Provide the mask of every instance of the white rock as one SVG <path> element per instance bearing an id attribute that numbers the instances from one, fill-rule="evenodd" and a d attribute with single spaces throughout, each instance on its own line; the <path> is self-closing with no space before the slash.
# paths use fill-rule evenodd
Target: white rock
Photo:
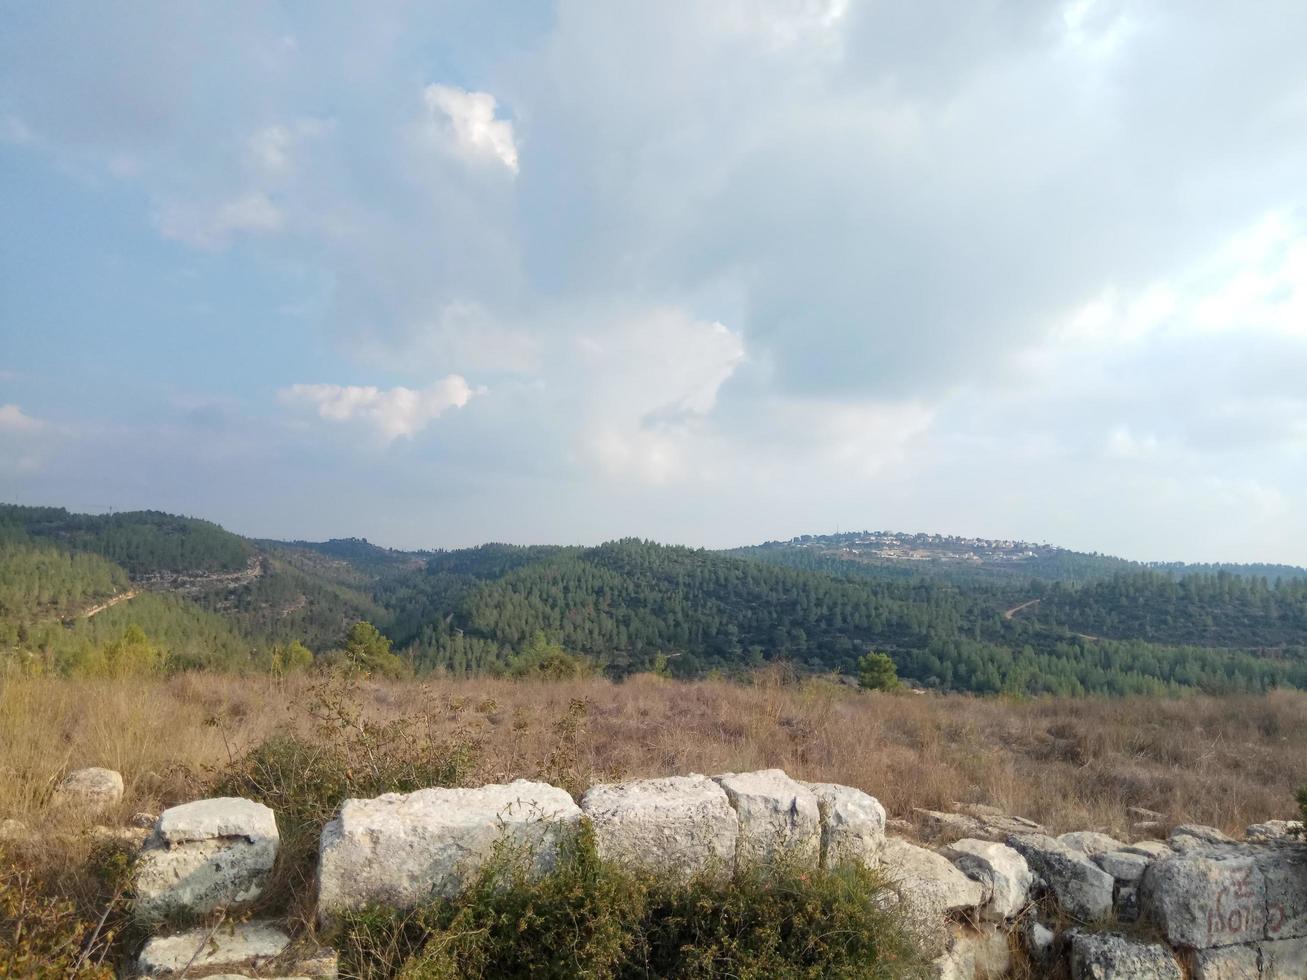
<path id="1" fill-rule="evenodd" d="M 592 786 L 581 799 L 580 808 L 593 826 L 597 851 L 602 858 L 619 864 L 688 876 L 702 873 L 719 872 L 729 875 L 733 867 L 738 837 L 738 818 L 724 790 L 709 778 L 698 774 Z"/>
<path id="2" fill-rule="evenodd" d="M 1094 864 L 1081 852 L 1045 835 L 1013 835 L 1007 843 L 1025 857 L 1034 873 L 1044 880 L 1062 910 L 1071 916 L 1082 921 L 1091 921 L 1103 918 L 1112 910 L 1114 883 L 1112 876 Z"/>
<path id="3" fill-rule="evenodd" d="M 98 813 L 115 805 L 122 800 L 124 789 L 123 777 L 116 771 L 99 767 L 89 767 L 70 772 L 55 789 L 53 801 L 59 807 L 80 807 L 93 814 Z"/>
<path id="4" fill-rule="evenodd" d="M 1252 824 L 1246 828 L 1245 837 L 1248 841 L 1261 842 L 1288 840 L 1303 840 L 1304 826 L 1303 821 L 1293 820 L 1271 820 L 1260 823 Z"/>
<path id="5" fill-rule="evenodd" d="M 1151 859 L 1141 854 L 1124 851 L 1114 851 L 1097 854 L 1093 859 L 1097 865 L 1109 874 L 1119 883 L 1133 883 L 1139 881 Z"/>
<path id="6" fill-rule="evenodd" d="M 1168 841 L 1173 848 L 1186 843 L 1185 838 L 1199 841 L 1209 844 L 1231 844 L 1236 842 L 1233 838 L 1219 830 L 1210 826 L 1194 824 L 1186 824 L 1175 827 L 1171 830 Z"/>
<path id="7" fill-rule="evenodd" d="M 378 904 L 400 909 L 414 907 L 435 897 L 453 897 L 462 891 L 503 847 L 509 849 L 531 875 L 544 875 L 555 867 L 560 847 L 576 833 L 582 813 L 566 791 L 543 783 L 517 779 L 514 783 L 469 789 L 426 789 L 407 794 L 386 794 L 374 799 L 346 799 L 337 818 L 324 827 L 320 846 L 318 915 L 326 921 L 338 912 Z"/>
<path id="8" fill-rule="evenodd" d="M 161 814 L 155 826 L 154 833 L 159 840 L 171 844 L 226 838 L 243 837 L 251 841 L 278 837 L 275 815 L 267 806 L 250 800 L 232 797 L 221 797 L 200 800 L 170 808 Z"/>
<path id="9" fill-rule="evenodd" d="M 1193 958 L 1192 980 L 1261 980 L 1262 975 L 1259 964 L 1259 952 L 1256 946 L 1248 945 L 1237 945 L 1196 951 Z"/>
<path id="10" fill-rule="evenodd" d="M 190 965 L 192 970 L 227 967 L 244 967 L 256 970 L 285 951 L 290 942 L 289 936 L 281 929 L 267 922 L 252 922 L 231 926 L 221 925 L 216 931 L 206 927 L 171 936 L 153 938 L 146 943 L 138 962 L 138 970 L 146 976 L 165 975 L 178 972 Z"/>
<path id="11" fill-rule="evenodd" d="M 238 798 L 221 798 L 198 801 L 164 811 L 135 866 L 136 914 L 146 920 L 176 912 L 203 914 L 219 908 L 235 909 L 259 896 L 276 859 L 279 837 L 273 812 L 261 804 Z"/>
<path id="12" fill-rule="evenodd" d="M 966 875 L 940 854 L 896 838 L 887 838 L 881 850 L 880 861 L 889 883 L 909 905 L 919 903 L 925 909 L 937 909 L 941 912 L 973 910 L 985 900 L 984 886 Z"/>
<path id="13" fill-rule="evenodd" d="M 1284 940 L 1307 936 L 1307 847 L 1298 843 L 1255 846 L 1252 852 L 1264 882 L 1266 909 L 1265 935 L 1268 940 Z M 1301 976 L 1307 977 L 1307 970 Z"/>
<path id="14" fill-rule="evenodd" d="M 1261 956 L 1262 980 L 1300 980 L 1307 977 L 1307 938 L 1300 937 L 1262 943 L 1260 947 Z"/>
<path id="15" fill-rule="evenodd" d="M 986 896 L 982 910 L 985 917 L 1001 920 L 1015 916 L 1026 906 L 1033 881 L 1033 875 L 1025 858 L 1012 848 L 1000 843 L 970 839 L 963 839 L 941 849 L 941 853 L 966 875 L 982 885 Z"/>
<path id="16" fill-rule="evenodd" d="M 858 789 L 833 783 L 805 783 L 807 787 L 817 798 L 821 827 L 821 867 L 833 868 L 846 863 L 860 864 L 867 867 L 874 867 L 885 838 L 886 812 L 878 800 Z"/>
<path id="17" fill-rule="evenodd" d="M 1143 840 L 1121 847 L 1122 852 L 1142 855 L 1150 859 L 1156 859 L 1173 855 L 1175 851 L 1167 844 L 1161 841 L 1153 840 Z"/>
<path id="18" fill-rule="evenodd" d="M 820 855 L 820 819 L 817 798 L 810 790 L 777 768 L 755 772 L 723 774 L 714 778 L 726 793 L 739 818 L 737 861 L 743 863 L 770 862 L 785 853 L 803 864 L 817 865 Z"/>
<path id="19" fill-rule="evenodd" d="M 1077 933 L 1071 941 L 1071 980 L 1180 980 L 1184 980 L 1184 973 L 1172 952 L 1162 944 L 1137 942 L 1118 935 L 1106 934 Z"/>
<path id="20" fill-rule="evenodd" d="M 1248 855 L 1219 858 L 1199 855 L 1178 855 L 1153 862 L 1146 871 L 1140 885 L 1141 904 L 1145 915 L 1159 925 L 1169 942 L 1198 949 L 1256 941 L 1263 938 L 1266 925 L 1265 881 L 1254 859 Z"/>
<path id="21" fill-rule="evenodd" d="M 1092 858 L 1102 853 L 1118 851 L 1127 846 L 1122 842 L 1102 833 L 1090 831 L 1077 831 L 1059 835 L 1056 839 L 1067 846 Z"/>
<path id="22" fill-rule="evenodd" d="M 1036 964 L 1042 964 L 1049 956 L 1052 951 L 1056 937 L 1055 933 L 1031 916 L 1027 921 L 1024 931 L 1024 937 L 1027 950 Z"/>

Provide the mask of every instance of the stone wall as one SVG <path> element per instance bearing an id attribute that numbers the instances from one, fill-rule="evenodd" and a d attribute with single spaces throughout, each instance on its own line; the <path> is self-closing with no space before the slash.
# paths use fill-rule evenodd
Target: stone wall
<path id="1" fill-rule="evenodd" d="M 1053 836 L 1033 822 L 976 804 L 916 813 L 916 841 L 887 834 L 886 812 L 876 799 L 850 786 L 804 783 L 774 769 L 747 773 L 676 776 L 592 786 L 578 802 L 562 789 L 526 780 L 471 789 L 430 789 L 345 802 L 321 837 L 317 914 L 323 923 L 348 910 L 375 904 L 407 909 L 437 896 L 455 895 L 496 855 L 516 849 L 537 876 L 550 872 L 565 841 L 586 821 L 604 860 L 675 875 L 730 874 L 742 862 L 786 861 L 823 869 L 853 862 L 881 869 L 892 901 L 902 904 L 940 979 L 979 980 L 1009 976 L 1218 980 L 1304 980 L 1307 976 L 1307 849 L 1299 823 L 1276 821 L 1251 826 L 1241 841 L 1208 827 L 1182 825 L 1165 839 L 1122 841 L 1092 830 Z M 146 924 L 176 912 L 237 914 L 261 895 L 279 847 L 274 813 L 246 799 L 212 799 L 177 806 L 158 817 L 137 863 L 137 912 Z M 186 975 L 332 976 L 335 963 L 330 951 L 299 947 L 276 922 L 242 922 L 238 928 L 161 934 L 147 944 L 139 962 L 142 974 L 164 977 L 195 957 Z"/>

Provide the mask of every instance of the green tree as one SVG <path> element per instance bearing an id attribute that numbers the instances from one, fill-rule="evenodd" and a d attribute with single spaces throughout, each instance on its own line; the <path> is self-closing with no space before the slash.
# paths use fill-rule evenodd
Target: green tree
<path id="1" fill-rule="evenodd" d="M 900 686 L 894 661 L 887 654 L 870 651 L 858 660 L 858 678 L 860 687 L 869 690 L 892 690 Z"/>
<path id="2" fill-rule="evenodd" d="M 391 641 L 367 621 L 358 621 L 349 629 L 343 653 L 346 665 L 352 671 L 369 675 L 397 677 L 407 673 L 404 661 L 391 651 Z"/>
<path id="3" fill-rule="evenodd" d="M 593 673 L 593 666 L 586 658 L 568 653 L 559 643 L 549 640 L 543 632 L 536 632 L 521 654 L 510 663 L 508 672 L 510 676 L 517 678 L 531 677 L 557 680 L 583 677 Z"/>
<path id="4" fill-rule="evenodd" d="M 312 666 L 314 659 L 312 652 L 303 644 L 296 639 L 285 645 L 275 645 L 271 648 L 270 657 L 270 668 L 273 673 L 284 674 L 300 672 Z"/>

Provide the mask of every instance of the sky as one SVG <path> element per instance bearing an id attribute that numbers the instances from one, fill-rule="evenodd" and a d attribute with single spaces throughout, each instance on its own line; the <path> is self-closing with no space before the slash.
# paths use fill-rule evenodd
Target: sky
<path id="1" fill-rule="evenodd" d="M 1307 9 L 1301 1 L 917 0 L 611 0 L 540 2 L 7 2 L 0 4 L 0 499 L 92 511 L 150 508 L 206 517 L 244 534 L 290 538 L 361 536 L 395 547 L 455 547 L 486 541 L 588 543 L 628 535 L 712 548 L 863 527 L 1015 538 L 1152 560 L 1307 562 Z"/>

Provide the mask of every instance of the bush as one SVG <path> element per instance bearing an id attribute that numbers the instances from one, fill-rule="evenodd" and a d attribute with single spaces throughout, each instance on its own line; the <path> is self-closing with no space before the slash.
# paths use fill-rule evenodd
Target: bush
<path id="1" fill-rule="evenodd" d="M 887 654 L 871 651 L 858 660 L 858 679 L 860 687 L 869 690 L 895 690 L 900 686 L 894 661 Z"/>
<path id="2" fill-rule="evenodd" d="M 548 640 L 543 633 L 536 633 L 530 643 L 507 666 L 507 675 L 517 679 L 531 678 L 550 680 L 564 680 L 581 678 L 595 674 L 594 664 L 585 657 L 567 652 L 560 644 Z"/>
<path id="3" fill-rule="evenodd" d="M 379 724 L 363 717 L 356 680 L 339 676 L 324 679 L 312 692 L 311 711 L 316 723 L 316 738 L 288 731 L 272 735 L 220 773 L 212 788 L 213 795 L 240 796 L 261 802 L 276 812 L 281 842 L 273 886 L 264 894 L 268 903 L 285 902 L 296 895 L 305 901 L 311 895 L 321 831 L 347 797 L 372 797 L 389 792 L 409 792 L 424 788 L 467 785 L 480 758 L 481 738 L 464 729 L 440 738 L 417 716 Z"/>
<path id="4" fill-rule="evenodd" d="M 897 916 L 877 901 L 883 885 L 874 873 L 857 867 L 826 873 L 783 866 L 756 870 L 727 880 L 706 878 L 681 883 L 625 871 L 598 859 L 590 832 L 583 830 L 564 852 L 553 874 L 530 882 L 511 855 L 490 864 L 464 896 L 405 913 L 374 909 L 345 918 L 339 944 L 345 974 L 365 978 L 399 977 L 409 980 L 484 978 L 698 978 L 903 978 L 924 975 L 922 962 Z"/>
<path id="5" fill-rule="evenodd" d="M 75 847 L 64 849 L 46 840 L 38 853 L 0 855 L 0 976 L 86 980 L 112 980 L 125 949 L 135 942 L 127 901 L 130 861 L 128 848 L 122 842 L 109 841 L 92 845 L 88 851 Z"/>

